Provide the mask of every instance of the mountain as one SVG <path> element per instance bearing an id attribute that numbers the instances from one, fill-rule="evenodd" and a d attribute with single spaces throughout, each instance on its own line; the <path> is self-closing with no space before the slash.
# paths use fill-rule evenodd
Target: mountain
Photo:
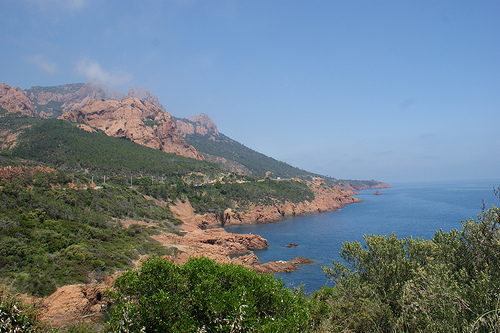
<path id="1" fill-rule="evenodd" d="M 145 88 L 138 87 L 130 88 L 127 96 L 115 90 L 109 88 L 97 81 L 93 81 L 85 83 L 70 84 L 48 87 L 35 86 L 26 90 L 26 94 L 32 103 L 40 117 L 57 117 L 70 110 L 81 108 L 96 99 L 113 100 L 119 101 L 129 97 L 137 97 L 138 99 L 148 101 L 165 112 L 165 108 L 160 103 L 158 99 Z"/>
<path id="2" fill-rule="evenodd" d="M 23 114 L 48 118 L 58 117 L 69 121 L 85 123 L 89 126 L 99 129 L 109 135 L 129 140 L 159 150 L 197 159 L 203 159 L 217 164 L 228 170 L 239 174 L 260 177 L 312 179 L 318 177 L 323 178 L 328 185 L 334 185 L 353 190 L 388 186 L 377 181 L 341 180 L 313 173 L 297 168 L 251 149 L 219 132 L 215 123 L 205 113 L 186 119 L 175 118 L 168 114 L 157 98 L 145 88 L 131 88 L 126 96 L 105 86 L 98 81 L 49 87 L 34 86 L 24 92 L 16 87 L 4 90 L 11 91 L 5 99 L 11 102 L 0 104 L 0 114 L 8 112 L 17 112 Z"/>
<path id="3" fill-rule="evenodd" d="M 62 115 L 62 113 L 73 109 L 77 109 L 82 107 L 96 99 L 115 100 L 119 101 L 126 97 L 119 92 L 109 88 L 98 82 L 89 82 L 84 84 L 80 83 L 76 84 L 70 84 L 51 87 L 44 87 L 36 86 L 26 90 L 27 95 L 35 106 L 37 110 L 37 114 L 42 117 L 56 117 Z"/>
<path id="4" fill-rule="evenodd" d="M 240 174 L 252 175 L 258 177 L 289 178 L 297 178 L 308 179 L 321 178 L 329 185 L 339 186 L 346 189 L 353 190 L 359 190 L 369 188 L 387 187 L 389 185 L 373 180 L 342 180 L 313 173 L 292 166 L 286 163 L 282 162 L 251 149 L 219 132 L 216 125 L 207 114 L 202 114 L 186 119 L 175 118 L 175 123 L 180 135 L 191 145 L 197 149 L 205 158 L 208 161 L 218 164 L 227 169 L 233 170 Z"/>
<path id="5" fill-rule="evenodd" d="M 133 87 L 135 88 L 130 88 L 127 97 L 135 97 L 141 100 L 147 101 L 148 102 L 154 105 L 160 109 L 161 111 L 166 112 L 166 110 L 155 95 L 151 94 L 147 88 L 139 87 Z"/>
<path id="6" fill-rule="evenodd" d="M 202 155 L 195 149 L 184 141 L 179 135 L 175 127 L 173 119 L 171 115 L 162 111 L 156 106 L 146 101 L 142 101 L 134 97 L 130 97 L 120 101 L 96 99 L 79 109 L 74 109 L 63 114 L 60 118 L 61 119 L 73 122 L 85 123 L 104 132 L 108 135 L 129 140 L 154 149 L 200 160 L 204 159 Z"/>

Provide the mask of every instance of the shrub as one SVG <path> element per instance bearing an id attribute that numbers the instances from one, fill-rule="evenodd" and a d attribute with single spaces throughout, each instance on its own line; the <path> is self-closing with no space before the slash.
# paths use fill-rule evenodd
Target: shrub
<path id="1" fill-rule="evenodd" d="M 333 261 L 333 267 L 324 267 L 324 272 L 336 283 L 333 291 L 320 290 L 311 299 L 315 316 L 314 325 L 318 327 L 339 330 L 369 331 L 446 332 L 481 331 L 498 331 L 500 327 L 499 319 L 500 279 L 500 208 L 493 207 L 479 216 L 477 222 L 471 219 L 462 222 L 463 230 L 438 231 L 431 240 L 407 238 L 399 239 L 392 233 L 389 237 L 377 235 L 363 236 L 367 245 L 363 246 L 358 242 L 345 242 L 340 253 L 345 262 Z M 329 313 L 327 319 L 322 315 Z"/>
<path id="2" fill-rule="evenodd" d="M 190 258 L 187 263 L 181 266 L 157 257 L 149 259 L 141 265 L 140 269 L 127 272 L 118 278 L 115 283 L 116 291 L 112 295 L 115 305 L 110 317 L 110 327 L 112 331 L 120 332 L 131 331 L 137 332 L 143 330 L 150 332 L 254 332 L 301 332 L 308 327 L 308 314 L 306 300 L 301 291 L 293 291 L 285 287 L 282 281 L 268 275 L 260 275 L 245 267 L 229 264 L 218 264 L 214 261 L 206 258 Z"/>
<path id="3" fill-rule="evenodd" d="M 10 332 L 14 333 L 21 332 L 23 333 L 36 332 L 40 331 L 42 325 L 38 318 L 38 313 L 34 307 L 27 305 L 18 297 L 7 293 L 4 287 L 0 287 L 0 332 Z"/>

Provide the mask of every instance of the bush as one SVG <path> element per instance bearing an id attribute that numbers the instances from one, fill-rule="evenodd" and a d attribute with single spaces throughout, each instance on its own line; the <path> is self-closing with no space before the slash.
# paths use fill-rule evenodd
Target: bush
<path id="1" fill-rule="evenodd" d="M 203 257 L 189 259 L 187 263 L 181 266 L 160 258 L 150 258 L 137 270 L 129 271 L 118 278 L 115 283 L 116 292 L 111 295 L 115 303 L 110 318 L 110 329 L 115 332 L 133 331 L 138 332 L 142 330 L 149 332 L 277 332 L 303 332 L 308 326 L 308 315 L 306 300 L 301 291 L 293 291 L 285 287 L 282 281 L 268 275 L 260 275 L 244 267 L 230 264 L 218 264 L 212 260 Z"/>
<path id="2" fill-rule="evenodd" d="M 333 267 L 324 267 L 324 272 L 336 283 L 333 291 L 320 290 L 311 298 L 315 327 L 335 330 L 372 331 L 440 332 L 487 331 L 498 331 L 500 327 L 499 317 L 500 289 L 500 208 L 494 207 L 478 216 L 478 221 L 470 220 L 462 222 L 463 230 L 438 231 L 431 240 L 407 238 L 399 239 L 392 233 L 389 237 L 377 235 L 364 236 L 366 246 L 358 242 L 345 242 L 340 253 L 345 262 L 333 261 Z"/>
<path id="3" fill-rule="evenodd" d="M 0 287 L 0 332 L 13 332 L 11 333 L 19 332 L 25 333 L 42 331 L 41 330 L 42 325 L 38 318 L 38 313 L 34 307 L 27 305 L 18 297 L 7 293 L 4 287 Z"/>

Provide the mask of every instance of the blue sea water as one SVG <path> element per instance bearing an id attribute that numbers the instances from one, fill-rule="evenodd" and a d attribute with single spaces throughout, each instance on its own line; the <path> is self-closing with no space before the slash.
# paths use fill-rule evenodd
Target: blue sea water
<path id="1" fill-rule="evenodd" d="M 390 235 L 392 231 L 399 237 L 422 237 L 426 239 L 432 238 L 436 230 L 448 231 L 452 229 L 461 229 L 461 221 L 471 218 L 476 219 L 481 212 L 484 202 L 486 210 L 493 205 L 499 206 L 499 200 L 492 189 L 500 186 L 500 180 L 476 180 L 467 181 L 393 183 L 391 188 L 379 190 L 383 195 L 374 195 L 375 190 L 367 190 L 359 191 L 357 196 L 363 203 L 351 204 L 336 212 L 293 217 L 277 223 L 231 226 L 224 228 L 229 232 L 258 234 L 268 240 L 268 249 L 254 251 L 261 262 L 277 260 L 288 260 L 298 257 L 305 257 L 316 262 L 300 265 L 296 271 L 289 273 L 278 273 L 275 277 L 282 278 L 286 285 L 293 288 L 302 284 L 305 291 L 311 293 L 325 285 L 333 287 L 333 283 L 326 278 L 321 268 L 323 265 L 330 266 L 332 259 L 340 260 L 339 252 L 342 246 L 342 242 L 358 240 L 363 244 L 363 235 L 368 234 Z M 289 243 L 298 243 L 296 247 L 286 248 Z"/>

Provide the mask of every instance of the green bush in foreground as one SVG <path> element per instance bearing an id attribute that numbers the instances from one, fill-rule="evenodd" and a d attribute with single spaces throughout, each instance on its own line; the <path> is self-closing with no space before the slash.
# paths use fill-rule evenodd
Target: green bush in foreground
<path id="1" fill-rule="evenodd" d="M 142 264 L 140 269 L 127 272 L 118 278 L 115 283 L 116 292 L 112 295 L 115 305 L 110 316 L 110 330 L 114 332 L 139 332 L 143 330 L 147 332 L 302 332 L 308 327 L 308 314 L 305 296 L 299 291 L 293 291 L 285 287 L 282 281 L 270 275 L 261 275 L 244 267 L 230 264 L 219 264 L 212 260 L 204 258 L 190 258 L 187 263 L 181 266 L 159 258 L 151 258 Z"/>

